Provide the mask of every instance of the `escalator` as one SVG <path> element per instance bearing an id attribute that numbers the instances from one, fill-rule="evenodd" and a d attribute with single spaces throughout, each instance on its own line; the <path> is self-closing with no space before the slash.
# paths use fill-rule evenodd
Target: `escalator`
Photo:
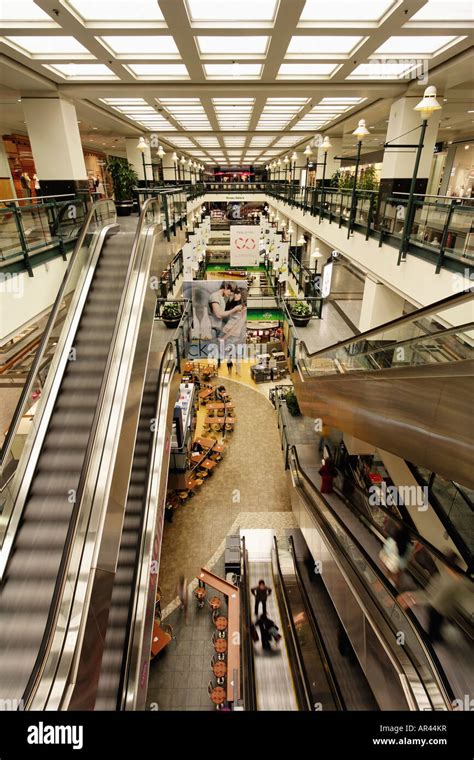
<path id="1" fill-rule="evenodd" d="M 109 237 L 118 230 L 114 205 L 109 201 L 100 202 L 92 208 L 67 269 L 9 434 L 8 445 L 13 450 L 18 422 L 46 348 L 65 294 L 74 293 L 45 384 L 30 435 L 24 444 L 0 522 L 0 573 L 3 584 L 0 595 L 0 696 L 17 701 L 25 709 L 59 709 L 70 702 L 77 671 L 75 642 L 83 642 L 85 621 L 91 609 L 90 591 L 97 577 L 103 577 L 95 562 L 104 545 L 110 556 L 111 534 L 103 527 L 111 511 L 116 508 L 113 472 L 127 472 L 127 462 L 120 444 L 127 435 L 127 425 L 133 424 L 134 414 L 126 409 L 126 401 L 145 385 L 140 365 L 133 375 L 134 358 L 143 356 L 141 323 L 153 324 L 155 294 L 147 285 L 157 231 L 160 227 L 160 199 L 150 199 L 144 208 L 135 231 Z M 126 586 L 128 565 L 127 544 L 141 517 L 131 491 L 124 529 L 119 580 Z M 142 479 L 146 458 L 140 436 L 135 444 L 135 486 Z M 160 377 L 156 372 L 145 387 L 142 414 L 150 419 L 150 403 Z M 4 463 L 11 457 L 9 450 L 2 452 Z"/>
<path id="2" fill-rule="evenodd" d="M 298 345 L 298 354 L 293 379 L 302 413 L 313 418 L 320 417 L 328 425 L 425 467 L 465 486 L 474 488 L 472 463 L 474 456 L 472 387 L 474 371 L 474 293 L 462 292 L 320 351 L 309 353 L 303 340 Z"/>
<path id="3" fill-rule="evenodd" d="M 287 539 L 274 540 L 274 576 L 277 580 L 277 591 L 287 615 L 286 627 L 291 629 L 291 636 L 294 640 L 294 645 L 297 650 L 296 656 L 301 665 L 301 669 L 305 682 L 305 690 L 309 697 L 310 709 L 316 711 L 337 711 L 346 709 L 341 689 L 337 681 L 329 656 L 302 580 L 296 561 L 293 541 L 291 536 Z"/>
<path id="4" fill-rule="evenodd" d="M 463 631 L 450 646 L 431 644 L 424 631 L 425 623 L 420 609 L 404 609 L 398 602 L 398 591 L 382 571 L 378 556 L 384 540 L 377 514 L 370 517 L 351 505 L 335 504 L 335 497 L 322 495 L 315 484 L 300 465 L 296 448 L 291 446 L 289 456 L 292 506 L 314 561 L 322 566 L 321 577 L 367 679 L 380 709 L 423 710 L 451 710 L 454 701 L 468 689 L 472 673 L 469 638 Z M 409 572 L 422 582 L 426 564 L 421 552 Z M 443 563 L 442 555 L 432 549 L 432 562 Z"/>

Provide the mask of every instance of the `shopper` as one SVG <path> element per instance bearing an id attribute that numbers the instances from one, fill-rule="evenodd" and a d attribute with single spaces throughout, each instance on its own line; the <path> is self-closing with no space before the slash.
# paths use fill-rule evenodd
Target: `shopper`
<path id="1" fill-rule="evenodd" d="M 327 459 L 323 461 L 323 466 L 320 468 L 319 473 L 321 477 L 321 485 L 320 492 L 324 494 L 328 494 L 333 492 L 333 482 L 334 478 L 337 474 L 337 470 L 329 456 Z"/>
<path id="2" fill-rule="evenodd" d="M 258 613 L 259 605 L 262 604 L 262 616 L 266 618 L 266 608 L 267 600 L 268 596 L 272 593 L 272 589 L 266 586 L 265 581 L 262 579 L 259 581 L 257 586 L 252 588 L 251 591 L 255 598 L 255 617 L 258 618 Z"/>
<path id="3" fill-rule="evenodd" d="M 233 375 L 232 374 L 233 362 L 231 356 L 229 356 L 227 360 L 227 368 L 229 376 Z"/>
<path id="4" fill-rule="evenodd" d="M 260 637 L 262 645 L 262 649 L 267 651 L 271 649 L 270 644 L 270 636 L 269 629 L 271 621 L 266 617 L 263 613 L 262 616 L 257 620 L 256 625 L 260 630 Z"/>
<path id="5" fill-rule="evenodd" d="M 401 575 L 405 569 L 412 555 L 412 546 L 410 540 L 410 532 L 406 525 L 397 526 L 393 525 L 390 529 L 379 556 L 395 585 L 399 588 Z"/>
<path id="6" fill-rule="evenodd" d="M 180 609 L 184 612 L 185 622 L 187 622 L 188 600 L 188 585 L 187 580 L 184 575 L 180 575 L 176 591 L 178 597 L 180 601 Z"/>
<path id="7" fill-rule="evenodd" d="M 406 592 L 398 596 L 397 600 L 404 609 L 417 604 L 426 604 L 428 609 L 428 638 L 433 642 L 442 640 L 442 629 L 446 618 L 452 616 L 461 603 L 466 607 L 465 598 L 472 593 L 472 581 L 450 567 L 445 566 L 441 572 L 436 572 L 424 590 Z M 458 555 L 450 551 L 445 557 L 454 565 L 459 566 L 460 562 Z"/>

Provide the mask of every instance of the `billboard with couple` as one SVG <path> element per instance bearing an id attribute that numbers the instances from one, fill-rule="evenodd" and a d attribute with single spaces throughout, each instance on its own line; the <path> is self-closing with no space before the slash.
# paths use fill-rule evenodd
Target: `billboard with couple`
<path id="1" fill-rule="evenodd" d="M 183 283 L 183 297 L 191 300 L 193 317 L 191 332 L 191 340 L 219 345 L 225 352 L 228 347 L 246 344 L 247 300 L 248 290 L 246 281 L 239 280 L 209 281 L 198 280 Z"/>

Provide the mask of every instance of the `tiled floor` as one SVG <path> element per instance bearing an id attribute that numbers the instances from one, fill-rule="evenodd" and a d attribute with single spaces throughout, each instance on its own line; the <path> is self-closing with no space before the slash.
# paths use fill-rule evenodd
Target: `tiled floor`
<path id="1" fill-rule="evenodd" d="M 252 388 L 226 378 L 225 383 L 236 406 L 236 428 L 229 438 L 228 448 L 223 461 L 215 468 L 214 473 L 195 495 L 175 512 L 173 522 L 165 524 L 161 556 L 159 581 L 163 594 L 163 610 L 175 597 L 176 584 L 181 573 L 191 581 L 214 554 L 241 513 L 270 513 L 291 512 L 291 507 L 274 408 L 268 400 Z M 273 518 L 266 527 L 272 527 Z"/>

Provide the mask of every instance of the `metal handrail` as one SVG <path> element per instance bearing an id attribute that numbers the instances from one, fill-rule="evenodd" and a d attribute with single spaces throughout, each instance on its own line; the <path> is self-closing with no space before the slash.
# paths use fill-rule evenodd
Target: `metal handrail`
<path id="1" fill-rule="evenodd" d="M 242 609 L 241 624 L 242 630 L 241 637 L 243 645 L 242 648 L 242 656 L 243 664 L 247 664 L 247 668 L 243 667 L 243 673 L 246 677 L 244 683 L 244 693 L 246 696 L 244 700 L 244 708 L 248 711 L 256 711 L 257 705 L 255 674 L 254 651 L 253 643 L 250 638 L 250 627 L 252 623 L 250 611 L 249 598 L 249 588 L 248 557 L 244 535 L 241 539 L 241 589 Z"/>
<path id="2" fill-rule="evenodd" d="M 69 260 L 68 265 L 42 335 L 41 341 L 38 347 L 13 415 L 8 431 L 4 439 L 0 454 L 0 467 L 3 465 L 6 453 L 9 449 L 12 440 L 16 433 L 18 426 L 25 411 L 26 402 L 32 391 L 37 371 L 42 360 L 60 307 L 69 278 L 77 256 L 83 245 L 92 220 L 99 206 L 111 203 L 107 200 L 102 200 L 91 206 L 84 222 L 82 230 Z"/>
<path id="3" fill-rule="evenodd" d="M 291 534 L 288 539 L 290 552 L 293 562 L 293 567 L 298 586 L 306 611 L 309 624 L 312 630 L 313 634 L 324 668 L 334 701 L 340 711 L 346 709 L 345 702 L 338 683 L 317 619 L 312 606 L 298 566 L 293 536 Z"/>
<path id="4" fill-rule="evenodd" d="M 94 453 L 99 426 L 108 428 L 108 423 L 104 423 L 104 401 L 111 381 L 110 376 L 111 371 L 115 366 L 116 376 L 121 364 L 114 362 L 118 336 L 125 321 L 130 321 L 130 304 L 126 303 L 132 296 L 128 293 L 131 278 L 134 272 L 139 270 L 137 259 L 141 251 L 140 241 L 150 205 L 157 202 L 157 198 L 151 198 L 144 205 L 135 234 L 121 298 L 98 399 L 89 437 L 66 539 L 50 608 L 41 645 L 23 696 L 24 705 L 30 706 L 38 688 L 39 681 L 48 670 L 45 661 L 51 652 L 53 640 L 56 635 L 66 637 L 71 623 L 70 614 L 76 599 L 76 587 L 67 602 L 69 615 L 65 615 L 67 622 L 62 621 L 59 634 L 57 621 L 67 579 L 67 575 L 76 540 L 80 514 L 88 507 L 89 511 L 88 528 L 95 531 L 89 523 L 94 504 L 96 483 L 90 484 L 91 472 L 94 476 Z M 54 654 L 58 660 L 63 654 L 63 647 L 59 647 Z M 102 448 L 95 457 L 96 462 L 100 462 L 103 454 Z M 79 566 L 83 559 L 78 551 Z M 75 575 L 76 585 L 80 574 Z M 87 529 L 82 540 L 87 539 Z M 54 671 L 54 665 L 50 665 L 49 670 Z M 84 499 L 89 502 L 84 508 Z M 82 598 L 79 607 L 84 607 Z M 94 477 L 98 476 L 97 469 Z"/>
<path id="5" fill-rule="evenodd" d="M 288 644 L 291 644 L 294 651 L 295 657 L 288 657 L 290 667 L 298 692 L 298 700 L 300 703 L 300 710 L 313 711 L 313 707 L 311 695 L 311 691 L 306 671 L 304 666 L 303 659 L 294 621 L 291 612 L 288 596 L 284 582 L 280 563 L 277 538 L 273 536 L 273 555 L 275 560 L 279 583 L 284 609 L 285 617 L 288 623 L 291 635 L 291 639 L 289 642 L 285 636 Z"/>
<path id="6" fill-rule="evenodd" d="M 355 336 L 350 337 L 336 343 L 331 346 L 311 352 L 309 352 L 305 341 L 300 339 L 300 346 L 304 347 L 306 357 L 311 358 L 316 356 L 320 356 L 331 351 L 337 350 L 353 343 L 381 333 L 394 327 L 417 320 L 430 314 L 435 314 L 448 308 L 453 308 L 474 299 L 474 294 L 470 292 L 465 292 L 451 295 L 432 304 L 422 307 L 414 312 L 401 316 L 370 329 Z M 396 344 L 396 339 L 392 344 Z"/>
<path id="7" fill-rule="evenodd" d="M 444 704 L 452 709 L 453 692 L 431 644 L 426 638 L 424 632 L 415 615 L 409 610 L 404 610 L 394 597 L 391 585 L 376 563 L 352 533 L 351 539 L 364 560 L 374 573 L 385 590 L 397 606 L 401 614 L 406 618 L 417 641 L 435 678 L 439 692 Z M 292 444 L 289 448 L 295 464 L 297 473 L 309 486 L 311 490 L 316 490 L 316 486 L 301 467 L 296 447 Z M 347 533 L 347 528 L 338 514 L 319 491 L 318 496 L 337 524 Z M 341 552 L 348 560 L 357 575 L 358 573 L 351 559 L 330 526 L 326 525 Z M 369 589 L 367 589 L 379 610 L 392 630 L 392 621 L 386 616 L 386 612 Z M 414 662 L 410 656 L 411 664 L 422 684 L 423 680 Z M 431 703 L 432 695 L 427 691 Z"/>

